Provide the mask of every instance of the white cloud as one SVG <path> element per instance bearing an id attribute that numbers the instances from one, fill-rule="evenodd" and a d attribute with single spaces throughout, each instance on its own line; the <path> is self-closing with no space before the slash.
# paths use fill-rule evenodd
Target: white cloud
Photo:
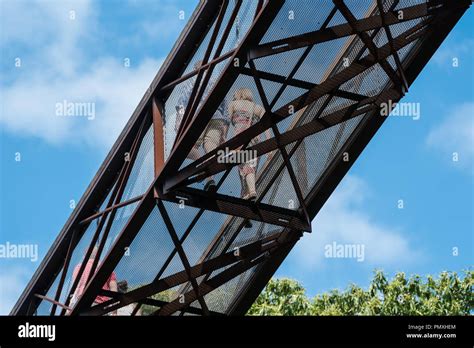
<path id="1" fill-rule="evenodd" d="M 55 144 L 71 143 L 110 147 L 128 120 L 161 65 L 162 60 L 152 59 L 144 59 L 138 64 L 132 61 L 129 68 L 124 66 L 122 57 L 90 57 L 90 48 L 94 43 L 94 37 L 97 33 L 97 17 L 91 1 L 80 1 L 20 2 L 12 1 L 2 2 L 3 19 L 7 20 L 2 26 L 5 30 L 1 37 L 0 46 L 9 52 L 16 49 L 21 53 L 22 67 L 16 71 L 8 71 L 13 77 L 11 83 L 4 83 L 1 87 L 2 105 L 0 123 L 9 131 L 22 136 L 34 136 Z M 55 115 L 55 106 L 64 100 L 71 102 L 82 102 L 95 103 L 95 119 L 89 120 L 85 117 L 60 117 Z M 75 20 L 70 20 L 70 10 L 75 10 Z"/>
<path id="2" fill-rule="evenodd" d="M 15 267 L 11 268 L 1 267 L 0 270 L 0 315 L 8 315 L 24 289 L 28 282 L 31 275 L 25 268 Z"/>
<path id="3" fill-rule="evenodd" d="M 462 168 L 468 169 L 472 174 L 474 154 L 474 103 L 468 102 L 453 108 L 450 114 L 441 122 L 437 126 L 431 130 L 426 139 L 426 144 L 431 148 L 440 151 L 450 163 L 458 165 Z M 458 153 L 458 162 L 453 162 L 453 152 Z"/>
<path id="4" fill-rule="evenodd" d="M 443 45 L 434 55 L 432 59 L 435 64 L 442 68 L 451 69 L 453 68 L 453 59 L 457 59 L 458 66 L 463 66 L 466 60 L 471 59 L 472 52 L 474 49 L 474 39 L 465 39 L 449 45 Z"/>
<path id="5" fill-rule="evenodd" d="M 39 137 L 56 144 L 67 142 L 94 144 L 109 146 L 115 140 L 141 98 L 160 64 L 158 61 L 150 59 L 144 61 L 136 68 L 125 69 L 117 60 L 107 58 L 99 61 L 85 74 L 76 73 L 74 77 L 66 80 L 60 79 L 47 80 L 46 76 L 40 74 L 29 79 L 20 80 L 4 90 L 2 94 L 5 102 L 2 108 L 2 117 L 1 121 L 7 130 L 26 136 L 30 135 Z M 96 114 L 94 119 L 90 120 L 85 117 L 61 117 L 55 115 L 55 104 L 64 100 L 75 102 L 93 102 L 96 106 Z"/>
<path id="6" fill-rule="evenodd" d="M 397 266 L 412 262 L 420 257 L 421 253 L 413 248 L 409 240 L 396 228 L 385 226 L 367 214 L 364 206 L 367 202 L 369 189 L 365 182 L 358 178 L 348 175 L 341 183 L 312 223 L 313 233 L 305 234 L 302 239 L 295 247 L 293 252 L 294 258 L 301 268 L 321 267 L 328 260 L 324 258 L 325 245 L 334 243 L 341 244 L 363 244 L 365 251 L 364 264 L 374 267 Z"/>

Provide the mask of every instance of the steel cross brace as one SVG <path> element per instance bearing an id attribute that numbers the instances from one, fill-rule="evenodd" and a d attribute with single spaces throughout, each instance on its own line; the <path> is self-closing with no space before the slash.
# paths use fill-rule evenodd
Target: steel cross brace
<path id="1" fill-rule="evenodd" d="M 238 253 L 234 250 L 225 253 L 213 258 L 204 261 L 190 268 L 168 276 L 163 278 L 155 279 L 152 283 L 133 290 L 127 293 L 90 308 L 75 314 L 84 315 L 103 315 L 122 307 L 149 297 L 187 282 L 192 278 L 196 279 L 204 275 L 209 274 L 224 267 L 238 263 L 247 260 L 251 260 L 263 255 L 274 248 L 286 244 L 288 241 L 301 236 L 297 233 L 289 233 L 279 232 L 244 246 L 240 247 Z"/>
<path id="2" fill-rule="evenodd" d="M 371 54 L 354 62 L 348 67 L 340 72 L 329 78 L 306 93 L 285 105 L 278 110 L 271 114 L 266 113 L 260 122 L 226 142 L 178 172 L 165 178 L 164 189 L 169 190 L 174 189 L 178 186 L 190 184 L 187 180 L 191 177 L 197 181 L 204 177 L 212 174 L 204 169 L 209 166 L 217 163 L 217 152 L 226 148 L 231 149 L 235 149 L 243 145 L 244 143 L 257 136 L 267 129 L 271 128 L 274 123 L 282 120 L 288 117 L 288 108 L 292 105 L 296 111 L 308 105 L 326 94 L 330 93 L 343 83 L 348 81 L 388 57 L 391 53 L 391 44 L 387 44 L 377 49 L 377 59 Z M 426 24 L 426 21 L 413 27 L 393 40 L 393 46 L 397 51 L 423 35 Z"/>

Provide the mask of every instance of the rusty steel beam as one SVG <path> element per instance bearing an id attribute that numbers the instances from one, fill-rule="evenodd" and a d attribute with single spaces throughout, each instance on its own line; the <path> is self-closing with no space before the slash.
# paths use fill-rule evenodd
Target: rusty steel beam
<path id="1" fill-rule="evenodd" d="M 102 211 L 96 213 L 79 222 L 79 225 L 83 225 L 87 224 L 93 220 L 105 214 L 106 214 L 112 210 L 117 209 L 136 202 L 140 201 L 143 197 L 143 195 L 139 195 L 139 196 L 133 198 L 113 205 L 107 208 Z"/>
<path id="2" fill-rule="evenodd" d="M 251 201 L 246 200 L 239 198 L 215 193 L 211 193 L 188 187 L 171 192 L 167 195 L 162 197 L 162 199 L 177 203 L 184 199 L 187 206 L 194 207 L 251 220 L 269 223 L 273 225 L 285 227 L 293 227 L 306 231 L 310 231 L 311 227 L 303 216 L 292 210 L 270 205 L 265 203 L 255 204 Z"/>
<path id="3" fill-rule="evenodd" d="M 53 306 L 58 306 L 62 308 L 64 308 L 64 310 L 71 310 L 71 308 L 56 300 L 50 298 L 46 296 L 39 294 L 34 294 L 34 296 L 38 298 L 49 302 L 53 304 Z"/>
<path id="4" fill-rule="evenodd" d="M 261 79 L 279 83 L 282 83 L 281 92 L 277 93 L 270 105 L 271 110 L 283 92 L 285 87 L 290 86 L 308 90 L 310 90 L 317 86 L 317 84 L 301 80 L 295 79 L 291 77 L 286 77 L 273 73 L 262 71 L 255 69 L 258 73 Z M 366 96 L 355 93 L 349 91 L 345 91 L 337 88 L 334 92 L 334 95 L 339 97 L 357 101 L 363 100 Z M 239 70 L 243 75 L 254 76 L 254 70 L 250 68 L 244 67 Z M 304 52 L 302 59 L 306 57 L 310 50 Z M 298 63 L 295 68 L 299 67 Z M 300 61 L 302 63 L 304 59 Z M 295 74 L 297 70 L 296 68 L 295 72 Z"/>
<path id="5" fill-rule="evenodd" d="M 163 128 L 164 128 L 162 112 L 163 108 L 160 102 L 155 98 L 153 98 L 152 103 L 152 108 L 151 112 L 153 121 L 154 143 L 154 168 L 155 178 L 159 174 L 164 164 L 164 135 Z"/>

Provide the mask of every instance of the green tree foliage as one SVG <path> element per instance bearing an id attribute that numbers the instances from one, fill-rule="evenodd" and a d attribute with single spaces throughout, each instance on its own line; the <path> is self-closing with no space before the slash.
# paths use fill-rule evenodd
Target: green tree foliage
<path id="1" fill-rule="evenodd" d="M 306 296 L 304 287 L 294 280 L 288 279 L 272 279 L 249 310 L 247 315 L 467 315 L 472 314 L 474 307 L 474 297 L 473 293 L 474 279 L 474 271 L 470 270 L 465 272 L 464 277 L 460 277 L 454 272 L 442 272 L 436 279 L 429 275 L 424 279 L 417 275 L 407 278 L 404 273 L 397 273 L 390 282 L 382 271 L 376 271 L 369 288 L 365 290 L 353 284 L 345 291 L 334 290 L 318 295 L 311 299 Z"/>
<path id="2" fill-rule="evenodd" d="M 174 300 L 178 295 L 179 294 L 175 292 L 170 289 L 154 295 L 150 297 L 153 299 L 168 302 L 170 302 Z M 142 305 L 141 308 L 141 315 L 146 316 L 151 315 L 156 311 L 158 310 L 158 307 L 153 306 L 149 305 Z"/>

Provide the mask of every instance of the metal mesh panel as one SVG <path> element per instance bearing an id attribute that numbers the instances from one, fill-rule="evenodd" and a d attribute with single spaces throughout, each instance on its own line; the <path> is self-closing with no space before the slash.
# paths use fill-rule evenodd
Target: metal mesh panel
<path id="1" fill-rule="evenodd" d="M 347 48 L 343 53 L 342 51 L 339 58 L 338 56 L 338 60 L 335 70 L 328 75 L 332 76 L 337 73 L 338 73 L 347 68 L 353 63 L 361 57 L 361 51 L 366 51 L 365 46 L 358 36 L 354 35 L 348 38 L 350 39 L 347 42 Z"/>
<path id="2" fill-rule="evenodd" d="M 363 119 L 364 115 L 360 115 L 341 124 L 329 128 L 305 138 L 304 145 L 306 148 L 311 149 L 310 153 L 306 152 L 307 183 L 305 184 L 299 184 L 305 197 L 317 182 L 335 155 L 340 149 L 359 122 Z M 297 157 L 292 156 L 291 161 L 294 168 L 298 165 Z M 298 182 L 300 182 L 301 178 L 298 178 Z"/>
<path id="3" fill-rule="evenodd" d="M 321 113 L 325 110 L 323 110 L 326 103 L 330 103 L 326 100 L 331 97 L 326 96 L 322 96 L 324 97 L 319 98 L 312 103 L 304 110 L 304 114 L 299 118 L 297 125 L 301 125 L 311 121 L 319 114 L 317 113 Z"/>
<path id="4" fill-rule="evenodd" d="M 241 197 L 242 185 L 241 178 L 239 172 L 238 167 L 233 167 L 230 172 L 226 179 L 221 186 L 218 191 L 221 195 L 222 194 L 235 197 Z"/>
<path id="5" fill-rule="evenodd" d="M 163 203 L 172 223 L 178 238 L 181 238 L 182 236 L 198 213 L 200 209 L 186 205 L 186 200 L 182 199 L 179 204 L 171 202 L 163 201 Z"/>
<path id="6" fill-rule="evenodd" d="M 225 68 L 230 60 L 226 59 L 221 62 L 218 63 L 214 68 L 206 88 L 203 94 L 199 105 L 202 106 L 203 103 L 208 96 L 219 79 Z M 226 97 L 223 103 L 225 107 L 226 106 L 228 102 Z"/>
<path id="7" fill-rule="evenodd" d="M 277 15 L 275 19 L 269 28 L 261 41 L 262 44 L 278 40 L 284 38 L 298 35 L 317 30 L 321 27 L 334 5 L 331 0 L 319 0 L 316 7 L 314 0 L 287 0 Z"/>
<path id="8" fill-rule="evenodd" d="M 254 17 L 258 2 L 251 0 L 244 0 L 240 8 L 231 30 L 221 53 L 222 55 L 235 48 L 242 40 L 250 28 L 253 22 Z M 235 6 L 228 6 L 224 20 L 218 37 L 214 46 L 213 52 L 212 56 L 214 56 L 217 46 L 221 40 L 224 29 L 229 21 L 232 12 Z M 231 5 L 236 3 L 235 2 L 230 2 Z"/>
<path id="9" fill-rule="evenodd" d="M 281 89 L 282 85 L 281 83 L 268 80 L 261 78 L 260 81 L 262 85 L 265 95 L 266 98 L 269 104 L 271 105 L 280 89 Z"/>
<path id="10" fill-rule="evenodd" d="M 212 59 L 215 55 L 217 48 L 223 37 L 224 32 L 226 27 L 230 20 L 231 15 L 234 9 L 234 3 L 231 2 L 227 8 L 224 17 L 220 26 L 218 35 L 217 36 L 211 52 L 210 59 Z M 237 40 L 235 34 L 235 23 L 233 23 L 233 30 L 231 30 L 230 34 L 227 40 L 223 50 L 221 53 L 224 53 L 235 47 Z M 214 25 L 213 28 L 214 30 Z"/>
<path id="11" fill-rule="evenodd" d="M 250 0 L 244 0 L 237 16 L 238 21 L 234 22 L 232 29 L 220 55 L 222 55 L 236 47 L 248 31 L 252 24 L 257 2 Z M 183 74 L 184 75 L 190 72 L 194 69 L 194 64 L 203 58 L 209 43 L 217 21 L 214 21 L 204 39 L 188 64 Z M 217 47 L 221 39 L 226 26 L 229 21 L 232 11 L 233 11 L 235 2 L 231 2 L 226 11 L 223 22 L 221 24 L 217 38 L 212 50 L 211 57 L 215 55 Z"/>
<path id="12" fill-rule="evenodd" d="M 303 53 L 306 48 L 300 48 L 298 49 L 292 50 L 281 53 L 260 58 L 254 60 L 255 65 L 257 70 L 266 72 L 273 73 L 284 76 L 288 76 L 293 69 L 296 63 Z"/>
<path id="13" fill-rule="evenodd" d="M 327 97 L 321 98 L 311 104 L 305 111 L 301 116 L 297 123 L 297 126 L 300 126 L 312 121 L 318 116 L 318 118 L 322 118 L 329 114 L 345 108 L 356 103 L 355 101 L 339 97 L 332 96 L 327 103 Z"/>
<path id="14" fill-rule="evenodd" d="M 160 278 L 164 278 L 184 270 L 184 266 L 182 262 L 180 257 L 177 252 L 175 252 L 173 257 L 163 272 Z"/>
<path id="15" fill-rule="evenodd" d="M 216 24 L 216 20 L 214 18 L 212 24 L 210 28 L 202 42 L 199 45 L 199 46 L 187 65 L 182 75 L 183 76 L 193 71 L 196 63 L 203 60 L 205 53 L 207 49 L 213 32 Z"/>
<path id="16" fill-rule="evenodd" d="M 389 80 L 387 75 L 381 66 L 377 64 L 364 71 L 348 81 L 342 84 L 340 88 L 342 90 L 355 92 L 371 97 L 378 95 L 380 91 L 385 85 Z"/>
<path id="17" fill-rule="evenodd" d="M 235 248 L 239 248 L 259 240 L 275 234 L 280 233 L 284 228 L 270 224 L 261 222 L 254 222 L 251 228 L 245 228 L 241 229 L 237 236 L 227 250 L 234 250 Z"/>
<path id="18" fill-rule="evenodd" d="M 207 211 L 200 217 L 200 218 L 189 235 L 187 237 L 182 244 L 183 249 L 187 256 L 189 262 L 191 266 L 196 265 L 201 259 L 205 251 L 216 235 L 216 231 L 222 226 L 228 217 L 228 215 Z"/>
<path id="19" fill-rule="evenodd" d="M 307 90 L 305 89 L 300 88 L 292 86 L 287 86 L 278 101 L 272 109 L 273 112 L 275 112 L 289 103 L 290 103 L 307 92 Z M 291 119 L 291 117 L 287 117 L 286 119 L 280 122 L 279 123 L 279 127 L 281 127 L 285 128 L 286 127 L 280 125 L 290 121 L 287 120 Z M 296 109 L 297 105 L 293 105 L 293 108 Z M 288 109 L 288 113 L 292 113 L 290 109 Z"/>
<path id="20" fill-rule="evenodd" d="M 121 201 L 125 201 L 143 194 L 147 191 L 154 179 L 154 150 L 153 127 L 150 127 L 147 131 L 140 145 L 139 149 L 124 191 Z"/>
<path id="21" fill-rule="evenodd" d="M 403 8 L 420 4 L 426 3 L 428 1 L 424 0 L 401 0 L 399 4 L 395 7 L 395 11 L 396 10 Z"/>
<path id="22" fill-rule="evenodd" d="M 257 192 L 257 197 L 261 197 L 263 193 L 268 187 L 274 179 L 275 180 L 278 176 L 279 172 L 281 168 L 284 164 L 283 158 L 279 150 L 276 150 L 271 152 L 266 163 L 261 167 L 265 170 L 262 169 L 257 179 L 257 186 L 256 184 Z"/>
<path id="23" fill-rule="evenodd" d="M 414 19 L 407 21 L 403 21 L 399 23 L 390 25 L 389 27 L 394 38 L 402 34 L 416 25 L 427 18 L 428 17 L 422 17 L 424 18 L 419 19 L 421 18 Z"/>
<path id="24" fill-rule="evenodd" d="M 382 1 L 383 5 L 383 9 L 385 13 L 387 11 L 392 7 L 396 0 L 384 0 Z M 376 11 L 377 15 L 379 13 L 378 8 L 378 6 Z"/>
<path id="25" fill-rule="evenodd" d="M 105 257 L 115 241 L 115 240 L 120 233 L 140 202 L 136 202 L 119 208 L 117 209 L 105 243 L 104 248 L 101 254 L 101 259 Z M 103 231 L 105 229 L 105 225 L 104 227 Z M 110 213 L 109 216 L 110 219 Z"/>
<path id="26" fill-rule="evenodd" d="M 116 183 L 115 181 L 111 188 L 108 188 L 107 194 L 98 211 L 99 212 L 101 212 L 105 210 L 113 192 L 116 185 Z"/>
<path id="27" fill-rule="evenodd" d="M 333 96 L 323 112 L 320 117 L 324 117 L 329 114 L 348 107 L 357 103 L 356 101 L 338 97 Z"/>
<path id="28" fill-rule="evenodd" d="M 98 219 L 91 222 L 73 251 L 70 261 L 62 291 L 58 302 L 65 303 L 70 290 L 74 282 L 73 273 L 74 270 L 76 267 L 78 272 L 80 266 L 84 260 L 84 257 L 91 242 L 94 234 L 97 228 Z"/>
<path id="29" fill-rule="evenodd" d="M 391 56 L 386 59 L 386 60 L 394 70 L 397 69 L 397 66 L 394 58 L 392 54 Z"/>
<path id="30" fill-rule="evenodd" d="M 130 289 L 150 283 L 156 276 L 170 253 L 174 249 L 174 245 L 169 234 L 166 226 L 156 206 L 150 214 L 137 235 L 129 247 L 129 256 L 125 253 L 115 270 L 116 276 L 118 280 L 127 280 Z"/>
<path id="31" fill-rule="evenodd" d="M 227 311 L 229 307 L 232 303 L 235 298 L 246 285 L 250 277 L 255 274 L 256 270 L 259 265 L 256 265 L 240 275 L 232 279 L 211 292 L 204 296 L 207 305 L 210 310 L 223 313 Z"/>
<path id="32" fill-rule="evenodd" d="M 164 135 L 165 139 L 164 143 L 165 147 L 165 160 L 169 156 L 176 137 L 176 133 L 180 124 L 180 119 L 177 114 L 178 110 L 182 109 L 183 111 L 186 107 L 188 102 L 183 102 L 183 95 L 188 94 L 194 83 L 196 77 L 194 76 L 176 85 L 173 90 L 164 104 L 164 115 L 163 119 L 165 120 L 165 133 Z"/>
<path id="33" fill-rule="evenodd" d="M 349 36 L 321 43 L 314 46 L 298 70 L 294 77 L 297 79 L 317 84 L 321 83 L 328 75 L 330 71 L 329 69 L 333 66 L 335 59 L 334 57 L 339 53 L 341 49 L 346 43 L 348 41 L 352 40 L 354 36 Z"/>
<path id="34" fill-rule="evenodd" d="M 349 1 L 345 1 L 346 6 L 348 7 L 352 14 L 357 20 L 362 19 L 368 14 L 368 11 L 370 11 L 375 8 L 376 2 L 375 0 L 359 0 L 355 1 L 351 0 Z"/>
<path id="35" fill-rule="evenodd" d="M 281 173 L 280 173 L 268 192 L 267 193 L 262 200 L 262 202 L 268 204 L 288 209 L 295 210 L 299 208 L 299 203 L 297 195 L 286 166 Z"/>
<path id="36" fill-rule="evenodd" d="M 347 21 L 344 17 L 340 11 L 336 11 L 336 12 L 330 22 L 329 21 L 328 27 L 331 27 L 347 23 Z"/>

